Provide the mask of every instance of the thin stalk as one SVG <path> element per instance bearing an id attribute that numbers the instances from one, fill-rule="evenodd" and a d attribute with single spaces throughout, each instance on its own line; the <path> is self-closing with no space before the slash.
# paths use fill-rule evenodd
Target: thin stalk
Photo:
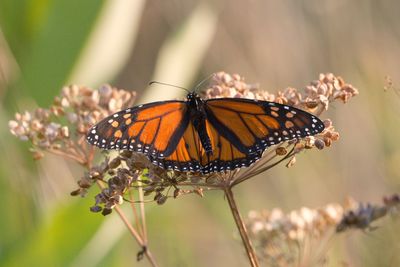
<path id="1" fill-rule="evenodd" d="M 75 155 L 71 153 L 70 154 L 63 152 L 64 151 L 48 148 L 46 151 L 55 155 L 61 156 L 75 161 L 82 165 L 86 165 L 87 163 L 87 161 L 86 160 L 82 158 L 77 155 Z"/>
<path id="2" fill-rule="evenodd" d="M 118 205 L 114 205 L 116 206 L 114 208 L 124 223 L 127 227 L 129 231 L 139 244 L 142 246 L 144 245 L 143 240 L 140 235 L 131 224 L 123 211 Z M 102 190 L 104 189 L 104 185 L 99 181 L 96 182 L 100 189 Z"/>
<path id="3" fill-rule="evenodd" d="M 224 190 L 232 213 L 238 229 L 245 247 L 248 258 L 252 267 L 259 267 L 259 265 L 257 257 L 247 232 L 245 225 L 237 207 L 231 187 L 227 186 Z"/>
<path id="4" fill-rule="evenodd" d="M 145 248 L 144 251 L 145 256 L 153 267 L 158 267 L 158 266 L 152 254 L 147 247 L 139 233 L 136 230 L 132 225 L 121 208 L 117 205 L 114 208 L 115 212 L 116 211 L 123 222 L 128 229 L 131 234 L 142 248 Z M 99 181 L 97 181 L 97 185 L 101 188 L 99 189 L 104 189 L 104 188 L 103 184 Z"/>
<path id="5" fill-rule="evenodd" d="M 297 153 L 293 152 L 295 147 L 293 147 L 290 152 L 287 153 L 284 157 L 277 161 L 269 165 L 264 167 L 261 169 L 257 169 L 256 171 L 252 172 L 251 173 L 244 176 L 240 176 L 238 179 L 234 180 L 231 186 L 233 186 L 232 187 L 249 179 L 273 167 L 277 165 L 283 161 L 291 157 Z"/>
<path id="6" fill-rule="evenodd" d="M 129 190 L 129 202 L 131 205 L 132 211 L 133 213 L 136 226 L 136 227 L 140 233 L 141 231 L 141 235 L 144 241 L 145 238 L 144 237 L 142 228 L 140 224 L 139 218 L 135 204 L 135 200 L 133 195 L 132 190 Z"/>
<path id="7" fill-rule="evenodd" d="M 148 241 L 147 234 L 146 219 L 145 215 L 144 198 L 144 194 L 142 186 L 141 180 L 139 177 L 139 185 L 140 185 L 138 189 L 139 199 L 140 202 L 139 205 L 141 215 L 142 229 L 142 235 L 145 243 L 146 245 Z"/>
<path id="8" fill-rule="evenodd" d="M 131 234 L 142 247 L 144 245 L 143 240 L 139 234 L 136 230 L 131 224 L 128 219 L 125 215 L 125 214 L 119 206 L 115 206 L 114 208 L 120 217 L 123 222 L 126 226 Z"/>

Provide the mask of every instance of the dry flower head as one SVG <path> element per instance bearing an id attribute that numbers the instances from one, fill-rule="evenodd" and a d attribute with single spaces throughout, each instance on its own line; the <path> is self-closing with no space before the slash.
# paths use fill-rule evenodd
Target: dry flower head
<path id="1" fill-rule="evenodd" d="M 267 149 L 262 158 L 250 167 L 244 169 L 206 175 L 201 175 L 197 173 L 185 173 L 173 171 L 167 171 L 152 164 L 141 154 L 124 151 L 111 156 L 105 156 L 99 164 L 94 165 L 95 149 L 86 144 L 84 137 L 90 127 L 103 118 L 119 110 L 132 106 L 135 99 L 135 93 L 118 89 L 105 85 L 96 90 L 74 85 L 68 87 L 64 87 L 60 96 L 55 98 L 53 105 L 48 109 L 39 108 L 33 113 L 26 112 L 21 114 L 17 113 L 15 119 L 9 122 L 10 132 L 22 140 L 29 140 L 32 144 L 32 150 L 36 159 L 42 158 L 45 152 L 49 152 L 70 158 L 89 168 L 78 182 L 78 189 L 70 194 L 75 195 L 85 195 L 88 189 L 95 183 L 102 183 L 101 192 L 96 196 L 95 203 L 91 210 L 95 212 L 101 211 L 104 215 L 109 214 L 114 207 L 127 199 L 127 195 L 132 189 L 143 188 L 145 195 L 149 197 L 149 201 L 155 201 L 159 204 L 164 204 L 169 197 L 176 198 L 186 194 L 193 193 L 203 196 L 204 190 L 217 189 L 222 189 L 228 186 L 232 187 L 283 162 L 289 167 L 295 165 L 297 153 L 314 148 L 321 149 L 331 146 L 334 141 L 338 140 L 339 134 L 329 119 L 323 120 L 326 128 L 322 133 L 299 140 L 292 140 Z M 202 93 L 203 98 L 236 97 L 273 101 L 303 109 L 318 116 L 328 108 L 330 103 L 337 100 L 345 103 L 352 97 L 358 94 L 357 89 L 330 73 L 326 74 L 320 74 L 319 79 L 312 82 L 302 90 L 288 88 L 275 94 L 261 90 L 258 86 L 245 83 L 244 79 L 237 74 L 231 75 L 220 71 L 212 77 L 210 87 Z"/>
<path id="2" fill-rule="evenodd" d="M 330 243 L 335 234 L 354 229 L 365 230 L 373 230 L 376 228 L 372 223 L 388 214 L 399 214 L 400 210 L 400 197 L 397 193 L 391 196 L 385 197 L 382 204 L 360 203 L 350 198 L 348 198 L 345 204 L 332 203 L 320 208 L 314 209 L 303 207 L 285 214 L 281 209 L 277 208 L 267 211 L 251 211 L 248 215 L 246 224 L 251 238 L 255 244 L 259 258 L 265 261 L 267 266 L 274 266 L 278 267 L 289 266 L 323 266 L 328 262 L 327 253 Z"/>

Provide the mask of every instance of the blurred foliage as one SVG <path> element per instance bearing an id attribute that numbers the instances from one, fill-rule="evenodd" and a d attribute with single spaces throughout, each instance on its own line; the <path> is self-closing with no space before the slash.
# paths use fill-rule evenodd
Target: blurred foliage
<path id="1" fill-rule="evenodd" d="M 341 139 L 335 147 L 322 153 L 305 153 L 299 157 L 295 168 L 287 169 L 282 166 L 235 190 L 242 213 L 278 206 L 284 210 L 296 209 L 302 206 L 321 206 L 329 202 L 339 202 L 348 194 L 361 201 L 378 201 L 382 195 L 400 191 L 400 147 L 398 140 L 400 129 L 400 98 L 395 92 L 400 86 L 399 60 L 400 52 L 400 22 L 398 1 L 346 1 L 221 1 L 156 1 L 146 1 L 143 9 L 136 13 L 142 18 L 133 24 L 119 26 L 139 29 L 131 32 L 135 39 L 129 47 L 121 69 L 109 75 L 115 79 L 108 81 L 119 88 L 133 89 L 149 98 L 170 98 L 183 92 L 170 88 L 145 88 L 152 77 L 188 87 L 214 71 L 236 72 L 246 77 L 248 82 L 259 82 L 262 89 L 273 91 L 289 86 L 302 87 L 322 72 L 335 72 L 360 89 L 360 95 L 351 105 L 331 110 L 329 115 L 341 133 Z M 83 171 L 58 158 L 50 157 L 34 164 L 27 148 L 9 134 L 6 125 L 15 110 L 33 109 L 36 105 L 47 106 L 65 83 L 74 83 L 70 78 L 87 47 L 91 34 L 97 29 L 99 19 L 112 11 L 111 1 L 88 0 L 84 1 L 40 0 L 0 0 L 0 110 L 0 148 L 3 153 L 0 162 L 0 214 L 0 266 L 77 266 L 83 256 L 86 266 L 149 266 L 146 261 L 135 264 L 135 254 L 139 249 L 119 222 L 110 227 L 107 222 L 116 218 L 106 218 L 88 212 L 93 198 L 77 199 L 68 196 Z M 209 192 L 204 199 L 191 196 L 160 206 L 147 205 L 150 246 L 161 266 L 243 266 L 247 263 L 240 242 L 233 241 L 234 223 L 221 193 Z M 398 222 L 387 222 L 370 234 L 359 233 L 340 236 L 335 242 L 327 266 L 400 266 L 398 236 L 400 232 Z M 394 85 L 385 92 L 385 75 L 391 76 Z M 104 240 L 97 249 L 89 250 L 91 240 Z M 106 51 L 97 57 L 114 58 Z M 110 51 L 121 48 L 111 44 Z M 124 0 L 113 1 L 124 6 Z M 93 87 L 98 84 L 84 84 Z"/>
<path id="2" fill-rule="evenodd" d="M 20 67 L 21 75 L 15 86 L 18 90 L 11 91 L 20 91 L 26 96 L 30 96 L 39 104 L 49 103 L 53 96 L 50 92 L 56 93 L 58 89 L 65 83 L 69 73 L 71 72 L 90 33 L 93 28 L 104 1 L 93 0 L 85 1 L 74 0 L 70 1 L 57 0 L 53 1 L 19 1 L 5 0 L 0 3 L 0 15 L 2 28 L 6 39 L 9 40 L 9 45 Z"/>

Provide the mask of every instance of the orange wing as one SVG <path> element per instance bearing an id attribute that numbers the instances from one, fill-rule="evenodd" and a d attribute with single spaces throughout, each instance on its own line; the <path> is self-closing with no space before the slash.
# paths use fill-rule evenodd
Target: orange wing
<path id="1" fill-rule="evenodd" d="M 268 147 L 290 139 L 301 138 L 319 133 L 324 129 L 323 122 L 313 115 L 296 108 L 272 102 L 252 100 L 237 98 L 208 99 L 206 107 L 207 116 L 210 122 L 220 135 L 224 137 L 241 152 L 248 156 L 261 153 Z"/>
<path id="2" fill-rule="evenodd" d="M 189 171 L 205 173 L 206 174 L 211 172 L 229 170 L 241 167 L 248 166 L 257 160 L 261 155 L 261 153 L 255 153 L 249 156 L 241 152 L 231 143 L 224 137 L 220 135 L 213 125 L 208 121 L 206 121 L 206 127 L 208 135 L 209 136 L 213 153 L 209 156 L 201 145 L 199 136 L 197 131 L 190 121 L 174 152 L 170 156 L 163 158 L 150 157 L 151 161 L 155 164 L 166 169 L 170 169 L 180 171 Z"/>
<path id="3" fill-rule="evenodd" d="M 175 149 L 189 122 L 189 118 L 187 110 L 187 104 L 182 101 L 163 101 L 161 102 L 155 102 L 124 110 L 114 114 L 103 120 L 91 128 L 87 136 L 88 142 L 103 149 L 116 149 L 131 150 L 137 152 L 143 153 L 149 156 L 158 157 L 162 157 L 169 156 Z"/>
<path id="4" fill-rule="evenodd" d="M 180 138 L 178 142 L 174 151 L 169 155 L 163 158 L 163 157 L 150 156 L 150 160 L 155 164 L 163 168 L 168 169 L 182 171 L 201 171 L 202 167 L 200 162 L 201 156 L 204 150 L 201 145 L 198 133 L 195 128 L 191 122 L 189 122 L 183 134 Z"/>

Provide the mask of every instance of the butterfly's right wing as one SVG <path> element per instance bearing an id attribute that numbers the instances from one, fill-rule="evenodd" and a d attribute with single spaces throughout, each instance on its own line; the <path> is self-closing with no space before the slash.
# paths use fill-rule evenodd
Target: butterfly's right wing
<path id="1" fill-rule="evenodd" d="M 270 146 L 278 144 L 286 140 L 294 139 L 298 139 L 317 134 L 323 131 L 324 125 L 322 121 L 314 115 L 291 106 L 265 101 L 261 101 L 239 98 L 221 98 L 215 99 L 207 100 L 206 108 L 208 119 L 221 135 L 225 137 L 236 147 L 242 152 L 249 155 L 263 151 Z"/>

